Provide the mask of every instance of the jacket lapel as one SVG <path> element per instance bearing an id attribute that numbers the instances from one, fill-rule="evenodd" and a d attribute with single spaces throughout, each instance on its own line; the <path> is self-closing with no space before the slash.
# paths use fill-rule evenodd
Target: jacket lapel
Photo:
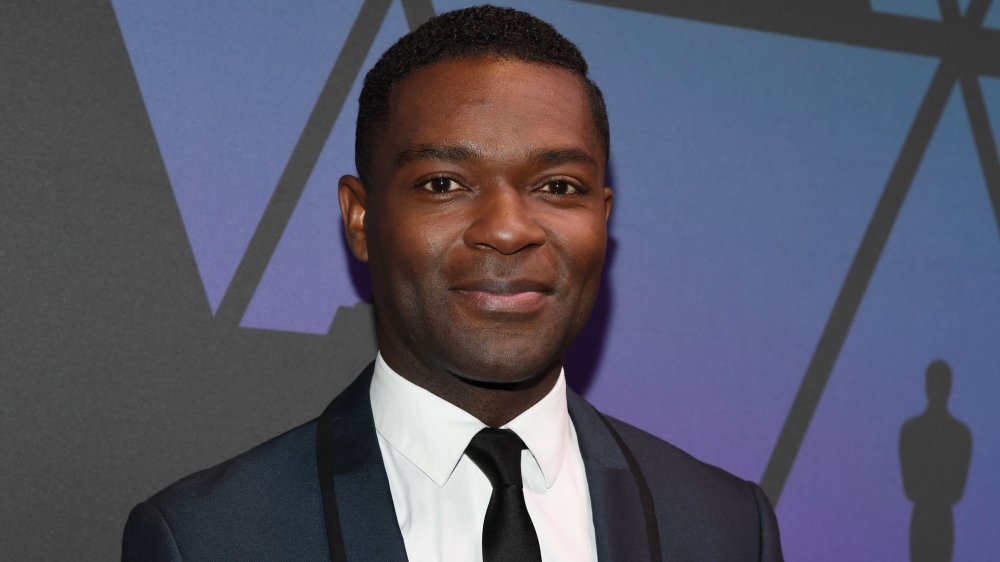
<path id="1" fill-rule="evenodd" d="M 369 365 L 354 382 L 337 397 L 324 415 L 331 418 L 330 444 L 333 474 L 320 474 L 321 479 L 330 479 L 335 490 L 337 512 L 350 516 L 339 518 L 344 552 L 348 561 L 366 561 L 370 560 L 403 561 L 407 560 L 375 431 L 369 396 L 373 365 Z M 588 481 L 599 561 L 605 562 L 640 562 L 649 560 L 648 539 L 645 535 L 646 522 L 638 487 L 623 454 L 597 411 L 576 393 L 569 391 L 567 396 L 569 412 L 575 427 Z"/>
<path id="2" fill-rule="evenodd" d="M 332 477 L 344 551 L 347 561 L 368 561 L 372 560 L 407 561 L 403 539 L 399 530 L 389 486 L 377 439 L 370 402 L 369 391 L 374 367 L 371 363 L 357 379 L 336 398 L 330 406 L 330 428 L 330 437 L 332 474 L 320 474 L 321 479 Z"/>
<path id="3" fill-rule="evenodd" d="M 646 533 L 646 520 L 638 487 L 623 454 L 597 411 L 576 393 L 568 391 L 568 404 L 570 416 L 573 421 L 585 467 L 591 502 L 599 560 L 615 562 L 637 562 L 649 560 L 649 542 Z"/>

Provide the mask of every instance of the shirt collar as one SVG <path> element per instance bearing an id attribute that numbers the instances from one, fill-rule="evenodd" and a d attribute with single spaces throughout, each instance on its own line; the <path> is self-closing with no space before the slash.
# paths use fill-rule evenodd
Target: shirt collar
<path id="1" fill-rule="evenodd" d="M 469 413 L 402 377 L 387 365 L 379 352 L 376 358 L 370 396 L 376 430 L 390 445 L 439 486 L 446 484 L 474 435 L 487 426 Z M 557 382 L 549 393 L 534 405 L 503 427 L 511 430 L 521 438 L 541 469 L 547 488 L 551 487 L 558 476 L 568 449 L 570 435 L 564 372 L 560 372 Z"/>

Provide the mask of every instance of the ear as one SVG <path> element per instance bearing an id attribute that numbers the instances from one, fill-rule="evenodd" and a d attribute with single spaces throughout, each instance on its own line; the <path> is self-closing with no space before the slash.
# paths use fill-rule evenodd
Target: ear
<path id="1" fill-rule="evenodd" d="M 359 178 L 345 174 L 339 181 L 338 194 L 343 223 L 347 242 L 354 256 L 361 262 L 368 262 L 368 246 L 366 228 L 367 190 Z"/>
<path id="2" fill-rule="evenodd" d="M 604 209 L 605 219 L 606 223 L 609 220 L 612 207 L 613 198 L 614 194 L 612 188 L 606 186 L 603 188 L 604 198 Z"/>

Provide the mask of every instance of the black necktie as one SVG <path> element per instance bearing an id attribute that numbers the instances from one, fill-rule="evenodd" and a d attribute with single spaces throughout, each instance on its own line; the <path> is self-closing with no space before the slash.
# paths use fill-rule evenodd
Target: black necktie
<path id="1" fill-rule="evenodd" d="M 465 452 L 485 474 L 494 487 L 487 510 L 483 527 L 482 541 L 484 562 L 541 562 L 541 556 L 537 535 L 527 510 L 522 489 L 521 462 L 521 450 L 526 447 L 513 431 L 487 428 L 480 431 L 472 440 Z"/>

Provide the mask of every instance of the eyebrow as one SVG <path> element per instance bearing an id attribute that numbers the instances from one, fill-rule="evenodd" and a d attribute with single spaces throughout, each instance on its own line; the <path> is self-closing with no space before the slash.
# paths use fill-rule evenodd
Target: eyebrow
<path id="1" fill-rule="evenodd" d="M 409 163 L 425 160 L 435 160 L 453 162 L 459 162 L 482 158 L 484 157 L 482 152 L 471 147 L 458 145 L 454 146 L 421 145 L 410 149 L 404 150 L 397 154 L 395 161 L 395 165 L 397 168 Z"/>
<path id="2" fill-rule="evenodd" d="M 563 148 L 559 149 L 543 149 L 532 152 L 530 156 L 532 160 L 549 164 L 575 163 L 584 164 L 595 168 L 599 167 L 596 161 L 588 152 L 575 148 Z"/>
<path id="3" fill-rule="evenodd" d="M 464 162 L 479 159 L 487 159 L 486 155 L 476 147 L 459 145 L 450 146 L 422 145 L 399 152 L 394 160 L 397 168 L 413 162 L 427 160 L 434 160 L 450 162 Z M 595 168 L 599 167 L 597 162 L 587 151 L 577 148 L 537 149 L 529 154 L 529 159 L 535 162 L 542 163 L 549 165 L 567 163 L 580 163 Z"/>

